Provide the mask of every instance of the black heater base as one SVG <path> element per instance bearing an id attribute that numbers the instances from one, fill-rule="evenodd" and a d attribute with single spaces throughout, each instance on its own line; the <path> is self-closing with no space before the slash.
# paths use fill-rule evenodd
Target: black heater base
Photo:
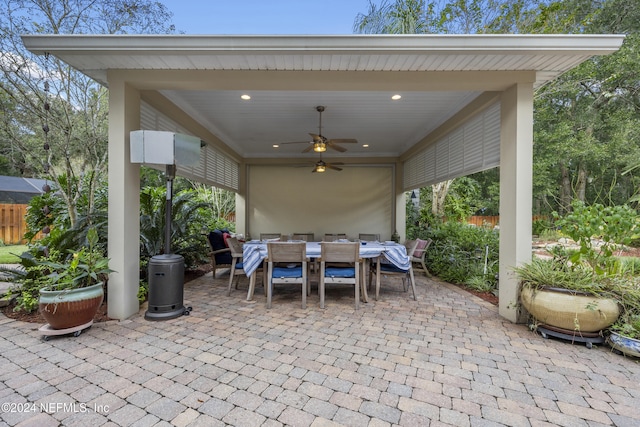
<path id="1" fill-rule="evenodd" d="M 154 321 L 168 320 L 173 319 L 179 317 L 183 315 L 189 315 L 192 310 L 192 307 L 185 307 L 183 306 L 170 311 L 153 311 L 150 309 L 145 312 L 145 320 Z"/>

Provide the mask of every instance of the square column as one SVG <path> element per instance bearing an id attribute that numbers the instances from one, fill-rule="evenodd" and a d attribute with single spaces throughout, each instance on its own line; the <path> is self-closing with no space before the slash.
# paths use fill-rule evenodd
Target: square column
<path id="1" fill-rule="evenodd" d="M 499 314 L 513 322 L 523 323 L 527 320 L 518 307 L 519 284 L 513 268 L 531 260 L 532 228 L 532 182 L 533 128 L 533 88 L 531 83 L 519 83 L 506 90 L 501 97 L 500 176 L 500 217 L 499 268 Z"/>
<path id="2" fill-rule="evenodd" d="M 115 271 L 109 275 L 108 290 L 108 316 L 115 319 L 123 320 L 137 313 L 139 309 L 137 294 L 139 286 L 140 211 L 139 206 L 140 166 L 130 162 L 130 144 L 129 137 L 130 131 L 140 129 L 140 93 L 121 81 L 109 81 L 109 141 L 108 145 L 109 165 L 108 171 L 109 189 L 108 212 L 108 255 L 110 259 L 110 268 Z"/>

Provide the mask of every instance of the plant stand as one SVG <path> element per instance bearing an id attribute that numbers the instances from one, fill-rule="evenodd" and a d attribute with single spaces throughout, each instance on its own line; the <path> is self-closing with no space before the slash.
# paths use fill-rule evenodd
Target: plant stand
<path id="1" fill-rule="evenodd" d="M 546 339 L 550 336 L 573 342 L 583 342 L 589 350 L 591 349 L 593 344 L 601 344 L 605 342 L 605 339 L 600 332 L 582 332 L 563 329 L 554 327 L 547 325 L 531 325 L 532 329 L 533 329 L 540 333 L 543 338 Z"/>
<path id="2" fill-rule="evenodd" d="M 51 336 L 72 335 L 77 338 L 85 329 L 87 329 L 92 326 L 93 320 L 86 323 L 75 327 L 60 329 L 52 329 L 48 323 L 40 327 L 39 330 L 40 334 L 43 335 L 43 340 L 48 341 Z"/>

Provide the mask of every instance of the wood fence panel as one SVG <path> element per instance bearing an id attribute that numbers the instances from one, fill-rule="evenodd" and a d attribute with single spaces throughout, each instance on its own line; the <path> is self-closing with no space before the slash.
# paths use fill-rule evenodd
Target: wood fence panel
<path id="1" fill-rule="evenodd" d="M 472 224 L 478 226 L 484 226 L 488 228 L 493 228 L 499 225 L 500 216 L 472 216 L 467 219 L 467 224 Z M 532 221 L 543 219 L 547 219 L 547 217 L 543 215 L 532 215 Z"/>
<path id="2" fill-rule="evenodd" d="M 0 240 L 6 244 L 23 244 L 27 242 L 23 238 L 23 237 L 27 230 L 25 216 L 28 205 L 22 204 L 0 204 Z"/>

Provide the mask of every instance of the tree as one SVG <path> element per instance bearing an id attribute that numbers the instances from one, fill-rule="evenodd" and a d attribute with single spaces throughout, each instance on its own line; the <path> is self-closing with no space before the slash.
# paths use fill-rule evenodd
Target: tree
<path id="1" fill-rule="evenodd" d="M 172 16 L 161 3 L 145 0 L 1 0 L 0 27 L 0 100 L 3 106 L 3 115 L 0 124 L 0 154 L 15 163 L 14 171 L 25 176 L 47 177 L 56 183 L 66 204 L 72 226 L 76 223 L 78 215 L 78 200 L 85 194 L 88 198 L 88 214 L 94 210 L 93 201 L 98 182 L 105 177 L 107 163 L 107 92 L 105 88 L 53 57 L 33 55 L 24 48 L 20 35 L 30 33 L 68 34 L 105 33 L 113 34 L 126 33 L 172 32 L 174 28 L 166 24 Z"/>
<path id="2" fill-rule="evenodd" d="M 396 0 L 391 3 L 385 0 L 378 4 L 370 0 L 368 14 L 358 14 L 354 22 L 354 31 L 360 33 L 420 34 L 429 33 L 480 33 L 489 32 L 498 28 L 497 23 L 504 12 L 506 2 L 495 0 L 456 0 L 448 2 L 443 1 L 426 4 L 424 0 Z M 432 201 L 432 215 L 437 218 L 445 216 L 445 202 L 449 189 L 455 180 L 448 180 L 432 185 L 431 191 Z M 518 1 L 518 9 L 515 4 L 511 6 L 512 11 L 511 16 L 516 18 L 524 10 L 530 10 L 536 3 L 532 2 Z"/>

